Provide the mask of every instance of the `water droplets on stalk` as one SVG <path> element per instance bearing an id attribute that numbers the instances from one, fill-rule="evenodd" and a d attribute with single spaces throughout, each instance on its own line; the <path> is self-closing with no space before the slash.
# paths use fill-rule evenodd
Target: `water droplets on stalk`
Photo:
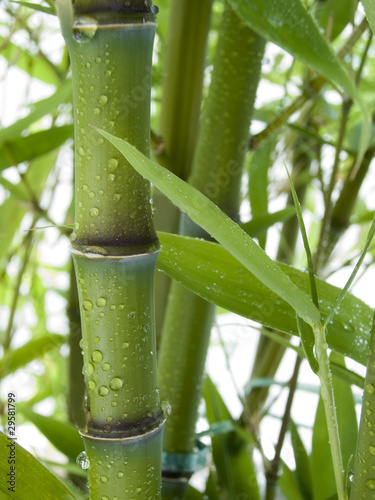
<path id="1" fill-rule="evenodd" d="M 77 464 L 80 466 L 82 470 L 86 470 L 89 468 L 90 464 L 90 462 L 85 452 L 83 451 L 84 452 L 80 453 L 76 459 Z"/>
<path id="2" fill-rule="evenodd" d="M 122 379 L 118 377 L 114 377 L 110 382 L 110 388 L 114 391 L 119 391 L 121 388 L 123 384 L 123 380 Z"/>
<path id="3" fill-rule="evenodd" d="M 102 361 L 103 357 L 102 351 L 96 350 L 92 352 L 91 358 L 94 363 L 100 363 Z"/>
<path id="4" fill-rule="evenodd" d="M 97 31 L 98 27 L 98 21 L 94 17 L 90 16 L 81 16 L 74 19 L 72 30 L 75 41 L 79 43 L 86 43 L 93 39 Z"/>

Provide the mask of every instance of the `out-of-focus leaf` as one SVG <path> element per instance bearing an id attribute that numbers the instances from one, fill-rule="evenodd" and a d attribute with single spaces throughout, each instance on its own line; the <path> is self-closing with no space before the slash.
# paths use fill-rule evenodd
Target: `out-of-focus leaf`
<path id="1" fill-rule="evenodd" d="M 330 452 L 328 433 L 323 403 L 320 397 L 314 425 L 312 445 L 312 478 L 314 493 L 314 500 L 323 500 L 330 496 L 335 494 L 336 488 Z M 333 375 L 333 383 L 341 449 L 343 458 L 344 468 L 348 463 L 351 455 L 355 453 L 358 428 L 353 395 L 350 384 Z M 344 363 L 337 354 L 333 353 L 330 356 L 337 362 Z"/>
<path id="2" fill-rule="evenodd" d="M 220 245 L 213 243 L 159 232 L 162 249 L 158 259 L 158 267 L 172 277 L 202 297 L 224 308 L 269 327 L 298 336 L 297 324 L 294 310 L 260 282 Z M 327 339 L 331 348 L 365 365 L 367 361 L 369 336 L 371 331 L 373 312 L 371 308 L 352 295 L 347 294 L 341 306 L 328 327 Z M 317 279 L 317 285 L 320 301 L 320 308 L 323 319 L 327 316 L 341 289 Z M 298 287 L 306 293 L 310 292 L 309 278 L 307 273 L 280 263 L 280 267 Z"/>
<path id="3" fill-rule="evenodd" d="M 186 500 L 204 500 L 203 494 L 194 488 L 190 485 L 189 485 L 186 492 L 185 499 Z"/>
<path id="4" fill-rule="evenodd" d="M 279 222 L 283 222 L 287 220 L 295 214 L 295 210 L 293 206 L 289 206 L 284 209 L 275 212 L 257 216 L 246 222 L 241 225 L 241 227 L 249 236 L 254 237 L 260 237 L 264 235 L 270 227 Z"/>
<path id="5" fill-rule="evenodd" d="M 363 4 L 366 14 L 368 21 L 373 32 L 374 34 L 375 32 L 375 0 L 361 0 L 362 5 Z"/>
<path id="6" fill-rule="evenodd" d="M 306 500 L 301 495 L 298 488 L 296 480 L 295 475 L 292 470 L 291 471 L 284 461 L 282 464 L 282 473 L 278 481 L 278 485 L 285 497 L 289 500 Z"/>
<path id="7" fill-rule="evenodd" d="M 13 443 L 4 433 L 0 433 L 0 451 L 2 458 L 0 461 L 0 469 L 1 477 L 0 486 L 1 498 L 4 500 L 8 499 L 13 500 L 76 500 L 76 498 L 68 488 L 33 456 L 19 445 L 14 442 L 16 457 L 16 486 L 14 492 L 9 490 L 12 485 L 7 483 L 7 476 L 10 472 L 10 468 L 13 464 L 8 464 L 8 459 L 11 449 L 9 445 Z"/>
<path id="8" fill-rule="evenodd" d="M 220 493 L 216 479 L 216 478 L 212 470 L 210 470 L 206 485 L 205 493 L 205 497 L 208 499 L 213 500 L 220 500 L 221 498 Z"/>
<path id="9" fill-rule="evenodd" d="M 274 150 L 276 141 L 276 135 L 271 135 L 265 142 L 252 153 L 248 166 L 249 186 L 249 195 L 252 217 L 254 218 L 264 216 L 268 214 L 268 171 L 271 164 L 272 154 Z M 266 244 L 266 233 L 258 237 L 259 245 L 264 249 Z"/>
<path id="10" fill-rule="evenodd" d="M 325 0 L 325 1 L 314 2 L 314 9 L 313 13 L 315 18 L 319 24 L 325 31 L 329 30 L 330 39 L 333 40 L 339 35 L 348 24 L 354 22 L 354 15 L 358 4 L 358 0 Z"/>
<path id="11" fill-rule="evenodd" d="M 290 421 L 290 427 L 291 437 L 294 455 L 295 456 L 296 468 L 295 473 L 297 485 L 303 499 L 306 500 L 313 500 L 313 494 L 311 478 L 311 470 L 310 459 L 298 431 L 297 427 L 293 421 Z"/>
<path id="12" fill-rule="evenodd" d="M 30 76 L 49 84 L 56 86 L 61 82 L 58 74 L 58 70 L 54 67 L 53 63 L 46 60 L 41 56 L 31 53 L 24 49 L 23 49 L 2 37 L 0 36 L 1 56 L 9 61 L 11 64 L 16 66 L 30 75 Z"/>
<path id="13" fill-rule="evenodd" d="M 31 340 L 22 346 L 14 350 L 7 351 L 5 355 L 0 362 L 0 379 L 18 369 L 25 366 L 32 361 L 41 357 L 43 354 L 52 350 L 60 348 L 66 339 L 63 335 L 55 334 L 49 334 L 45 336 L 37 339 Z"/>
<path id="14" fill-rule="evenodd" d="M 15 234 L 28 207 L 19 203 L 19 199 L 11 195 L 0 207 L 0 267 L 4 258 L 7 254 L 12 243 Z M 29 187 L 35 196 L 39 195 L 43 189 L 51 168 L 55 165 L 57 157 L 58 151 L 56 150 L 35 160 L 29 164 L 25 177 Z M 26 191 L 24 185 L 18 183 L 19 191 L 24 193 L 24 199 L 29 199 L 30 193 Z"/>
<path id="15" fill-rule="evenodd" d="M 363 115 L 363 124 L 361 140 L 358 155 L 360 161 L 367 150 L 370 134 L 370 128 L 371 124 L 370 115 L 365 104 L 351 79 L 341 63 L 334 54 L 315 22 L 304 6 L 301 0 L 280 0 L 276 2 L 272 0 L 228 0 L 240 18 L 253 29 L 268 40 L 278 45 L 298 59 L 344 89 L 357 103 Z"/>
<path id="16" fill-rule="evenodd" d="M 61 146 L 66 140 L 73 137 L 73 125 L 65 125 L 60 127 L 53 127 L 49 129 L 33 133 L 27 136 L 15 138 L 4 142 L 0 148 L 0 170 L 13 166 L 25 161 L 29 161 L 46 154 Z"/>
<path id="17" fill-rule="evenodd" d="M 250 453 L 247 448 L 247 443 L 235 431 L 230 433 L 216 436 L 212 438 L 212 449 L 215 466 L 218 472 L 218 476 L 224 489 L 226 490 L 228 498 L 235 498 L 241 494 L 246 498 L 250 498 L 254 500 L 260 499 L 260 494 L 253 462 Z M 226 420 L 231 420 L 231 416 L 216 388 L 211 380 L 207 377 L 204 388 L 204 396 L 206 404 L 207 416 L 210 425 Z"/>
<path id="18" fill-rule="evenodd" d="M 49 417 L 44 416 L 37 413 L 24 406 L 20 406 L 19 410 L 26 418 L 28 420 L 36 426 L 39 430 L 55 447 L 57 449 L 75 463 L 76 458 L 84 449 L 83 441 L 76 427 L 67 422 L 61 422 Z"/>
<path id="19" fill-rule="evenodd" d="M 195 222 L 226 248 L 231 254 L 258 278 L 264 284 L 272 290 L 295 309 L 296 313 L 309 323 L 317 323 L 320 319 L 320 313 L 306 294 L 296 287 L 269 256 L 235 223 L 204 195 L 192 186 L 180 179 L 171 172 L 152 161 L 130 144 L 102 130 L 97 130 L 117 148 L 137 171 L 146 178 Z"/>
<path id="20" fill-rule="evenodd" d="M 32 104 L 30 113 L 9 126 L 0 130 L 0 144 L 6 141 L 19 137 L 23 131 L 33 123 L 55 110 L 61 103 L 69 102 L 71 100 L 72 88 L 72 84 L 71 79 L 67 79 L 59 86 L 54 94 L 49 97 Z"/>
<path id="21" fill-rule="evenodd" d="M 34 10 L 37 11 L 45 13 L 51 15 L 56 15 L 56 11 L 53 8 L 45 6 L 38 4 L 28 2 L 11 0 L 12 2 Z"/>

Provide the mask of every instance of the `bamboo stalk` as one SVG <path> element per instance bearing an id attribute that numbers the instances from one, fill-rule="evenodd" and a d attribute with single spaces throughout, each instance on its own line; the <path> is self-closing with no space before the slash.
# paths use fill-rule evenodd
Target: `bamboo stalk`
<path id="1" fill-rule="evenodd" d="M 90 498 L 94 500 L 106 498 L 130 499 L 135 498 L 160 498 L 161 443 L 164 419 L 157 384 L 154 320 L 154 275 L 159 246 L 152 219 L 149 183 L 136 173 L 115 148 L 99 136 L 92 126 L 100 127 L 128 140 L 145 154 L 149 154 L 151 61 L 155 28 L 155 10 L 151 2 L 133 1 L 122 4 L 105 0 L 76 0 L 73 13 L 69 3 L 60 3 L 60 17 L 72 64 L 75 131 L 75 229 L 71 236 L 82 321 L 82 347 L 84 355 L 84 372 L 87 391 L 87 426 L 81 430 L 89 464 L 89 480 Z"/>
<path id="2" fill-rule="evenodd" d="M 373 322 L 369 351 L 365 384 L 365 389 L 363 393 L 362 408 L 360 424 L 357 445 L 354 461 L 354 471 L 350 471 L 349 476 L 351 483 L 349 484 L 350 490 L 350 500 L 355 500 L 359 498 L 366 500 L 371 500 L 374 498 L 375 486 L 375 452 L 374 431 L 375 421 L 374 417 L 375 413 L 374 408 L 375 380 L 375 323 Z"/>
<path id="3" fill-rule="evenodd" d="M 206 47 L 211 15 L 212 0 L 173 0 L 171 7 L 168 36 L 166 43 L 166 57 L 164 69 L 163 91 L 160 122 L 160 133 L 163 139 L 164 148 L 161 154 L 157 155 L 158 162 L 186 181 L 190 172 L 199 126 Z M 158 191 L 154 188 L 153 195 L 155 210 L 155 226 L 160 231 L 177 233 L 180 213 L 177 207 Z M 157 341 L 161 333 L 171 279 L 165 274 L 157 271 L 156 276 L 156 323 Z"/>
<path id="4" fill-rule="evenodd" d="M 242 24 L 232 10 L 226 5 L 221 26 L 209 93 L 206 99 L 192 171 L 189 182 L 203 192 L 231 217 L 235 220 L 239 219 L 240 186 L 251 115 L 260 74 L 261 61 L 265 41 Z M 196 296 L 177 283 L 173 282 L 166 313 L 159 358 L 159 375 L 161 394 L 171 405 L 172 411 L 167 423 L 164 436 L 164 450 L 172 461 L 174 454 L 191 454 L 195 449 L 195 426 L 200 399 L 205 361 L 215 309 L 213 305 Z M 184 480 L 188 479 L 193 471 L 173 471 L 165 467 L 163 471 L 163 498 L 184 498 Z M 207 234 L 184 216 L 181 221 L 181 234 L 208 238 Z"/>

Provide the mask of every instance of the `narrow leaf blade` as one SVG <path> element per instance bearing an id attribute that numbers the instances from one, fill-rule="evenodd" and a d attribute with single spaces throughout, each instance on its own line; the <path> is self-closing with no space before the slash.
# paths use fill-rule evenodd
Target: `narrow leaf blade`
<path id="1" fill-rule="evenodd" d="M 205 230 L 222 245 L 263 283 L 293 307 L 299 315 L 309 323 L 319 322 L 320 314 L 310 299 L 295 286 L 272 259 L 234 222 L 222 212 L 219 208 L 200 192 L 167 170 L 153 162 L 128 143 L 104 131 L 100 131 L 124 156 L 135 169 L 150 181 L 195 222 Z"/>

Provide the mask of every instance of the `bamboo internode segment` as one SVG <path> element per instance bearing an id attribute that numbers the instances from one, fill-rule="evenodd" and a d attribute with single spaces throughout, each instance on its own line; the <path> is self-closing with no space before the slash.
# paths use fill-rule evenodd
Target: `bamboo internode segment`
<path id="1" fill-rule="evenodd" d="M 96 128 L 105 130 L 127 140 L 145 155 L 149 155 L 151 72 L 156 9 L 150 0 L 76 0 L 71 4 L 66 0 L 60 0 L 59 14 L 71 61 L 73 80 L 73 96 L 75 129 L 75 227 L 71 236 L 73 256 L 77 279 L 82 325 L 82 347 L 87 398 L 86 402 L 87 420 L 83 435 L 89 466 L 88 475 L 91 500 L 118 498 L 123 500 L 136 498 L 160 499 L 161 453 L 164 417 L 157 384 L 154 314 L 154 275 L 159 246 L 153 222 L 150 183 L 137 173 L 116 148 L 97 133 Z"/>

